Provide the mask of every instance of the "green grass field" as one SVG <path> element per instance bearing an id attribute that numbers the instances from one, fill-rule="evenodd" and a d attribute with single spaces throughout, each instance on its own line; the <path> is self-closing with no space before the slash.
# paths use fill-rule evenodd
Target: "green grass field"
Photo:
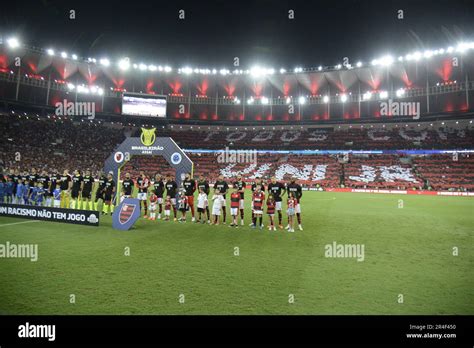
<path id="1" fill-rule="evenodd" d="M 186 223 L 140 220 L 130 232 L 112 230 L 110 217 L 102 218 L 100 228 L 43 222 L 12 223 L 32 220 L 0 218 L 0 243 L 39 244 L 39 259 L 36 263 L 26 259 L 0 259 L 0 314 L 474 314 L 474 199 L 465 197 L 411 196 L 371 194 L 305 192 L 303 199 L 303 232 L 256 230 L 249 228 L 250 212 L 246 210 L 246 226 L 233 229 L 226 225 L 214 226 Z M 366 257 L 362 263 L 353 258 L 325 258 L 325 245 L 335 242 L 343 244 L 364 244 Z M 75 294 L 76 304 L 70 304 L 70 294 Z M 398 208 L 398 199 L 404 199 L 404 208 Z M 453 256 L 453 247 L 459 248 L 459 256 Z M 130 256 L 123 255 L 126 247 L 130 247 Z M 235 247 L 239 248 L 240 256 L 234 256 Z M 403 295 L 404 303 L 398 303 L 399 294 Z M 184 295 L 184 303 L 179 302 L 180 293 Z M 289 303 L 290 294 L 294 295 L 294 303 Z"/>

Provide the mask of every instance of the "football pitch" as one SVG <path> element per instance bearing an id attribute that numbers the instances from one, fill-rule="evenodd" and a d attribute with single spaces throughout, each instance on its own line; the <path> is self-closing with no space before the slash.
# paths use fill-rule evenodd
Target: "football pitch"
<path id="1" fill-rule="evenodd" d="M 127 232 L 112 230 L 110 216 L 101 217 L 100 228 L 11 218 L 0 218 L 0 244 L 38 244 L 37 262 L 16 258 L 0 258 L 0 314 L 474 314 L 474 199 L 467 197 L 455 197 L 317 192 L 304 192 L 302 203 L 303 230 L 289 233 L 284 230 L 250 229 L 250 208 L 246 209 L 246 225 L 231 229 L 228 225 L 213 226 L 191 223 L 189 217 L 187 223 L 139 220 L 133 230 Z M 329 258 L 329 247 L 355 244 L 362 255 L 336 254 Z"/>

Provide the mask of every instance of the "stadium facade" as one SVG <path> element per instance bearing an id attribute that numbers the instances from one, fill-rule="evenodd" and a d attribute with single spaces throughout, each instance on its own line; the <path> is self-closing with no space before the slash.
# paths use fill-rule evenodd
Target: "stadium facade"
<path id="1" fill-rule="evenodd" d="M 474 73 L 473 44 L 465 44 L 432 51 L 417 52 L 398 57 L 387 56 L 367 62 L 354 62 L 327 67 L 284 69 L 275 70 L 255 67 L 245 71 L 236 66 L 232 70 L 186 67 L 182 68 L 140 63 L 127 59 L 114 60 L 89 58 L 81 58 L 67 53 L 40 49 L 24 45 L 13 45 L 4 39 L 0 45 L 0 98 L 7 107 L 18 103 L 41 108 L 42 114 L 51 111 L 57 103 L 70 102 L 94 102 L 96 116 L 115 120 L 119 117 L 126 122 L 137 118 L 132 116 L 121 116 L 122 94 L 128 92 L 167 96 L 167 118 L 161 122 L 220 124 L 306 124 L 319 125 L 339 123 L 383 122 L 442 119 L 471 117 L 474 110 Z"/>

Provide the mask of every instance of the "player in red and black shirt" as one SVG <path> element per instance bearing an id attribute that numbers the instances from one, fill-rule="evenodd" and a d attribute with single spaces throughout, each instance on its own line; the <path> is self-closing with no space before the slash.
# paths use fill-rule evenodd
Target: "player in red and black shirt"
<path id="1" fill-rule="evenodd" d="M 143 171 L 141 171 L 139 176 L 136 180 L 136 185 L 138 188 L 138 193 L 137 197 L 142 203 L 143 201 L 144 211 L 144 218 L 148 218 L 148 209 L 147 202 L 148 196 L 147 194 L 150 183 L 148 178 Z"/>
<path id="2" fill-rule="evenodd" d="M 240 197 L 239 206 L 240 211 L 241 225 L 244 225 L 244 207 L 245 209 L 244 202 L 244 196 L 246 185 L 246 183 L 242 180 L 242 176 L 238 174 L 237 179 L 237 180 L 233 185 L 238 188 L 238 192 L 240 193 Z"/>
<path id="3" fill-rule="evenodd" d="M 192 217 L 192 222 L 195 222 L 194 200 L 194 193 L 196 189 L 196 184 L 195 180 L 191 178 L 191 173 L 186 173 L 185 179 L 183 180 L 182 184 L 185 191 L 185 195 L 187 198 L 187 203 L 191 211 Z"/>
<path id="4" fill-rule="evenodd" d="M 274 197 L 272 193 L 269 194 L 266 204 L 267 206 L 267 213 L 269 217 L 270 221 L 270 225 L 268 227 L 269 230 L 272 231 L 276 231 L 276 228 L 274 224 L 274 217 L 276 202 Z"/>
<path id="5" fill-rule="evenodd" d="M 237 217 L 240 206 L 241 194 L 238 185 L 234 184 L 234 190 L 231 194 L 230 197 L 232 222 L 229 227 L 237 227 L 238 225 L 237 221 Z"/>
<path id="6" fill-rule="evenodd" d="M 259 218 L 259 223 L 260 229 L 263 229 L 263 206 L 265 199 L 265 195 L 263 191 L 261 191 L 261 185 L 256 185 L 254 193 L 253 191 L 252 200 L 253 212 L 254 214 L 253 219 L 253 223 L 252 228 L 256 228 L 257 218 Z"/>
<path id="7" fill-rule="evenodd" d="M 286 188 L 288 193 L 292 193 L 296 203 L 295 207 L 295 211 L 297 218 L 298 224 L 298 228 L 302 231 L 303 229 L 301 223 L 301 209 L 300 205 L 302 196 L 302 189 L 301 185 L 298 184 L 294 178 L 292 178 L 290 182 L 287 186 Z M 290 229 L 290 225 L 289 223 L 286 229 Z"/>
<path id="8" fill-rule="evenodd" d="M 153 186 L 155 195 L 157 196 L 157 201 L 159 210 L 158 215 L 158 219 L 162 219 L 161 218 L 163 203 L 163 197 L 165 189 L 165 185 L 162 178 L 160 174 L 156 174 Z"/>

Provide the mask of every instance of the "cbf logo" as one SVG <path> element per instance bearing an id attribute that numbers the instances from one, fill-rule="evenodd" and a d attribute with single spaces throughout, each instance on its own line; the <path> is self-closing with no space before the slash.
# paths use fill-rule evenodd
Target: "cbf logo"
<path id="1" fill-rule="evenodd" d="M 156 139 L 156 135 L 155 134 L 156 128 L 149 129 L 141 128 L 142 132 L 140 137 L 142 144 L 146 146 L 152 146 Z"/>
<path id="2" fill-rule="evenodd" d="M 140 200 L 133 198 L 126 198 L 117 206 L 116 210 L 118 213 L 112 215 L 113 223 L 113 228 L 120 230 L 129 230 L 140 217 Z"/>
<path id="3" fill-rule="evenodd" d="M 182 162 L 182 157 L 180 153 L 176 152 L 172 154 L 171 159 L 172 164 L 177 165 Z"/>

